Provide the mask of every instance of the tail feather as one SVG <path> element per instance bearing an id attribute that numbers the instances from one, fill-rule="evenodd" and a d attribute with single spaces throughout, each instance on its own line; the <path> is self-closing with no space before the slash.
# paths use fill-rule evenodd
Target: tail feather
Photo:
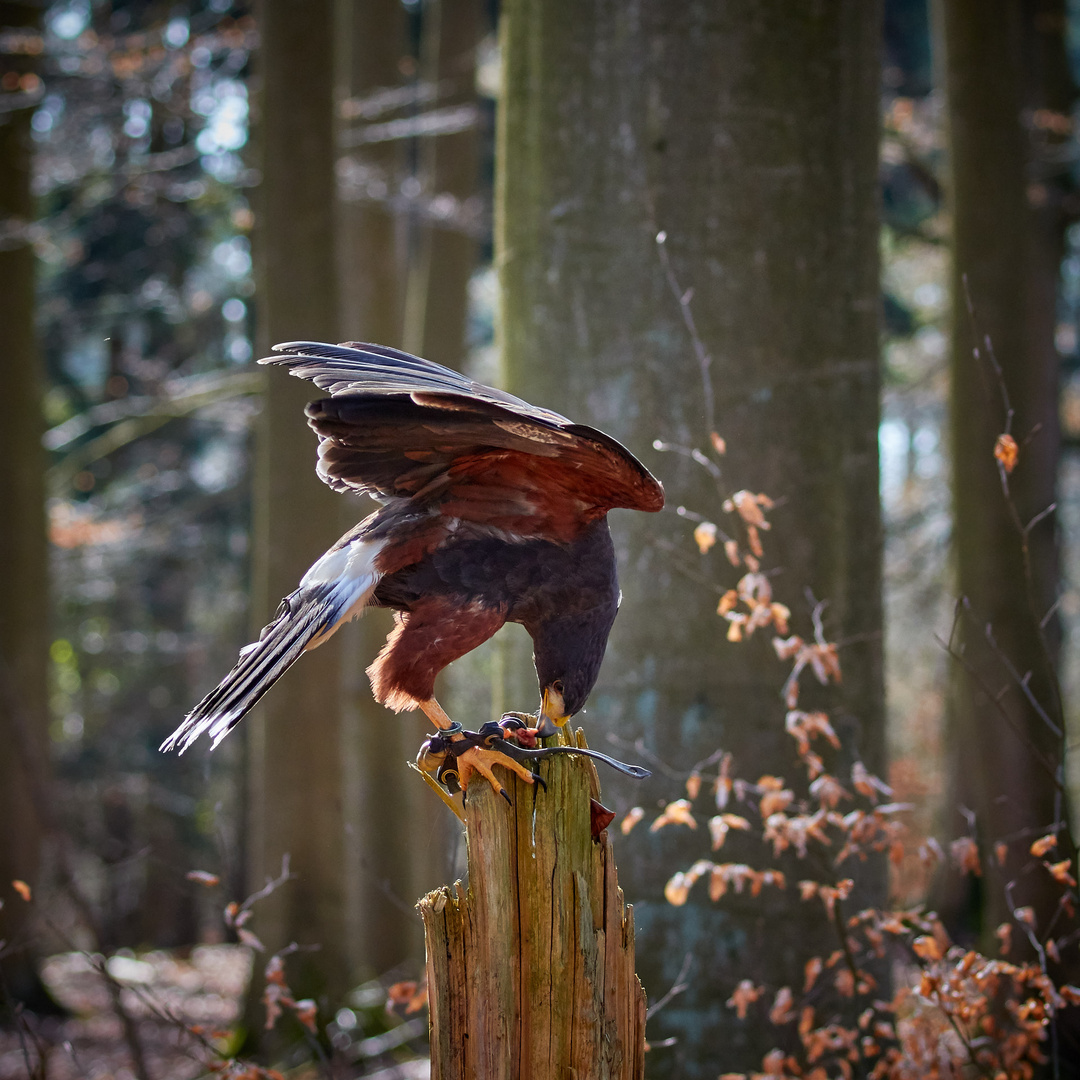
<path id="1" fill-rule="evenodd" d="M 320 644 L 344 621 L 358 614 L 373 591 L 377 576 L 368 574 L 335 581 L 304 584 L 283 602 L 274 620 L 264 628 L 258 641 L 242 650 L 238 662 L 217 687 L 204 697 L 160 747 L 161 751 L 178 750 L 181 754 L 206 731 L 212 739 L 214 748 L 228 734 L 307 648 Z"/>

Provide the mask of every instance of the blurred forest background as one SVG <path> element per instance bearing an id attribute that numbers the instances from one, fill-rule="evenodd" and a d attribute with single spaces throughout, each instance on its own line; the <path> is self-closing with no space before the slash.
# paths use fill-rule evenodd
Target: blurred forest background
<path id="1" fill-rule="evenodd" d="M 644 459 L 670 493 L 662 517 L 614 521 L 625 600 L 585 723 L 591 745 L 654 768 L 647 785 L 601 778 L 618 817 L 666 807 L 726 752 L 746 777 L 790 769 L 776 654 L 765 639 L 734 646 L 715 605 L 740 575 L 694 527 L 720 520 L 722 500 L 743 488 L 773 497 L 766 569 L 796 631 L 810 639 L 816 611 L 845 668 L 833 722 L 853 758 L 887 779 L 918 835 L 975 841 L 983 874 L 900 874 L 871 859 L 858 884 L 865 904 L 932 902 L 955 939 L 992 951 L 995 930 L 1021 909 L 1052 927 L 1061 889 L 993 855 L 997 843 L 1053 833 L 1070 859 L 1069 813 L 1080 794 L 1080 657 L 1080 139 L 1074 118 L 1080 65 L 1080 7 L 1070 1 L 887 0 L 880 5 L 503 0 L 15 1 L 0 3 L 0 901 L 0 1075 L 184 1077 L 207 1069 L 180 1029 L 195 1023 L 219 1047 L 330 1075 L 424 1076 L 425 1012 L 405 1012 L 424 959 L 415 899 L 463 868 L 457 824 L 408 769 L 426 725 L 374 705 L 363 672 L 389 628 L 376 612 L 303 661 L 220 749 L 164 757 L 156 749 L 323 549 L 367 509 L 322 487 L 301 409 L 309 388 L 251 364 L 279 340 L 367 340 L 402 347 L 610 431 Z M 665 884 L 701 847 L 692 831 L 638 829 L 616 839 L 621 882 L 636 911 L 639 971 L 651 1003 L 672 994 L 649 1022 L 649 1076 L 695 1079 L 758 1066 L 775 1040 L 729 1007 L 739 981 L 801 985 L 805 947 L 827 931 L 789 896 L 665 899 Z M 527 639 L 508 632 L 455 666 L 439 696 L 468 727 L 536 702 Z M 288 984 L 319 1009 L 313 1028 L 263 1033 L 261 959 L 292 944 Z M 992 450 L 1003 432 L 1020 447 L 1006 501 Z M 223 911 L 279 875 L 285 854 L 292 875 L 242 917 Z M 1080 939 L 1069 929 L 1052 975 L 1076 982 Z M 1080 1023 L 1061 1023 L 1059 1062 L 1080 1061 Z"/>

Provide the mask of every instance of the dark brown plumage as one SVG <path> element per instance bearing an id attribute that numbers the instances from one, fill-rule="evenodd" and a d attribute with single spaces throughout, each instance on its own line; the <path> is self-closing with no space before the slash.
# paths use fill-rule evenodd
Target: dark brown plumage
<path id="1" fill-rule="evenodd" d="M 446 665 L 484 642 L 507 621 L 522 623 L 531 634 L 543 702 L 541 733 L 580 710 L 595 682 L 619 601 L 614 554 L 605 514 L 615 506 L 656 512 L 664 505 L 662 487 L 626 449 L 606 435 L 419 358 L 377 345 L 290 343 L 259 363 L 282 365 L 331 394 L 307 406 L 308 423 L 319 436 L 318 475 L 335 490 L 367 492 L 384 504 L 319 558 L 256 642 L 245 649 L 233 671 L 191 712 L 162 748 L 184 750 L 205 730 L 218 742 L 303 652 L 327 639 L 342 622 L 377 604 L 395 610 L 396 627 L 368 671 L 376 698 L 395 711 L 420 707 L 442 728 L 450 723 L 433 698 L 434 678 Z"/>

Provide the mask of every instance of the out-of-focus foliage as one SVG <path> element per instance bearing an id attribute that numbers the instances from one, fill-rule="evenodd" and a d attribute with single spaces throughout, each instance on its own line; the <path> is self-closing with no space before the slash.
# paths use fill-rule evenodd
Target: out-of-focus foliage
<path id="1" fill-rule="evenodd" d="M 248 427 L 256 407 L 250 373 L 251 212 L 245 192 L 257 179 L 242 158 L 248 135 L 248 64 L 257 37 L 248 7 L 223 0 L 189 4 L 81 3 L 77 0 L 48 8 L 44 36 L 7 33 L 0 47 L 40 56 L 34 120 L 38 222 L 4 222 L 0 234 L 32 242 L 40 259 L 38 325 L 48 376 L 46 445 L 51 455 L 49 516 L 53 555 L 54 637 L 51 649 L 51 732 L 64 819 L 80 850 L 82 884 L 101 918 L 106 946 L 185 943 L 200 937 L 200 903 L 182 873 L 197 863 L 236 873 L 234 789 L 217 772 L 230 756 L 179 763 L 158 756 L 156 746 L 244 636 L 246 617 Z"/>

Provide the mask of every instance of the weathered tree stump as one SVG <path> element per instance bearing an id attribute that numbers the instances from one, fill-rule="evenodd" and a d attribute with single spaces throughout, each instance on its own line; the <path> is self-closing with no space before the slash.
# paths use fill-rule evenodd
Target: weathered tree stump
<path id="1" fill-rule="evenodd" d="M 608 834 L 592 837 L 590 799 L 600 796 L 596 771 L 586 757 L 561 755 L 543 761 L 539 771 L 549 790 L 506 776 L 510 806 L 479 778 L 470 785 L 465 802 L 468 851 L 468 887 L 460 882 L 431 892 L 417 903 L 425 925 L 433 1080 L 641 1080 L 644 1074 L 645 996 L 635 973 L 632 908 L 625 907 Z"/>

